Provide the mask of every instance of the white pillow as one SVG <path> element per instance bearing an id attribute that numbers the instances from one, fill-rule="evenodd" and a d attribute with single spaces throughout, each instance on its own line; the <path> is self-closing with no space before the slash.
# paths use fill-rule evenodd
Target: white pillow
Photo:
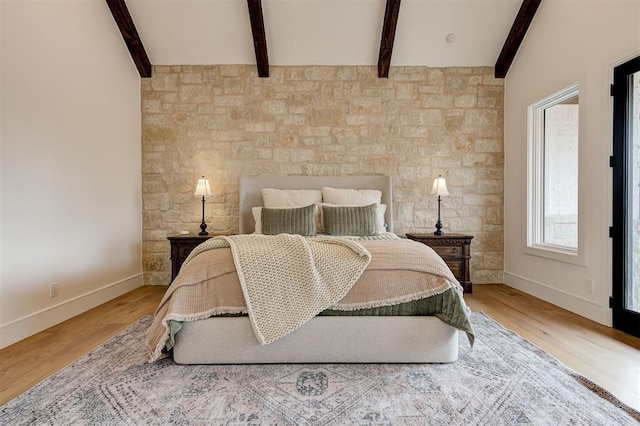
<path id="1" fill-rule="evenodd" d="M 262 207 L 252 207 L 252 214 L 254 218 L 255 222 L 254 233 L 258 234 L 262 234 L 261 213 Z"/>
<path id="2" fill-rule="evenodd" d="M 252 213 L 255 222 L 254 233 L 258 234 L 262 234 L 262 224 L 261 220 L 262 212 L 262 207 L 252 207 Z M 322 222 L 320 214 L 320 203 L 316 203 L 315 207 L 316 225 L 318 230 L 322 227 Z M 278 208 L 288 208 L 286 207 L 275 207 Z"/>
<path id="3" fill-rule="evenodd" d="M 378 233 L 382 233 L 387 231 L 387 226 L 385 218 L 386 208 L 387 210 L 387 205 L 385 204 L 378 204 L 378 224 L 379 230 L 378 228 Z"/>
<path id="4" fill-rule="evenodd" d="M 321 187 L 322 197 L 322 202 L 332 204 L 348 206 L 366 206 L 374 203 L 381 204 L 382 193 L 380 190 L 366 189 L 349 189 L 326 187 Z"/>
<path id="5" fill-rule="evenodd" d="M 322 194 L 320 190 L 306 190 L 286 189 L 262 188 L 263 203 L 264 207 L 270 208 L 291 207 L 305 207 L 322 201 Z"/>
<path id="6" fill-rule="evenodd" d="M 387 204 L 377 204 L 377 225 L 378 223 L 377 233 L 379 234 L 387 231 L 387 228 L 385 218 L 385 213 L 387 208 Z M 347 205 L 343 204 L 339 205 L 331 203 L 319 203 L 317 206 L 316 213 L 320 219 L 317 222 L 317 233 L 319 234 L 324 233 L 324 230 L 322 214 L 322 206 L 328 206 L 335 207 L 339 206 L 346 207 L 361 207 L 356 205 Z"/>

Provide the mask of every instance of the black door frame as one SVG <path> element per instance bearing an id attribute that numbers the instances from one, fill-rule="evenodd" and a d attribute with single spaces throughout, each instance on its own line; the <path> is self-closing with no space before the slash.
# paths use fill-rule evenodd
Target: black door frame
<path id="1" fill-rule="evenodd" d="M 627 185 L 629 173 L 629 161 L 632 154 L 630 149 L 628 125 L 630 101 L 629 96 L 631 92 L 628 76 L 640 70 L 640 55 L 614 68 L 614 80 L 611 91 L 613 98 L 613 155 L 611 163 L 613 168 L 612 245 L 612 296 L 611 305 L 613 316 L 613 327 L 630 334 L 640 337 L 640 314 L 626 309 L 624 301 L 626 288 L 630 283 L 627 279 L 630 264 L 630 260 L 626 237 L 630 231 L 628 225 Z"/>

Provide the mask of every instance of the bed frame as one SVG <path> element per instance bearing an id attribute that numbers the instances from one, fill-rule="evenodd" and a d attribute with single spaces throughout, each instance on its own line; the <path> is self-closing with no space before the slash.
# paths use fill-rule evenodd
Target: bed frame
<path id="1" fill-rule="evenodd" d="M 181 330 L 177 333 L 173 354 L 175 362 L 182 364 L 302 363 L 448 363 L 458 359 L 458 331 L 435 317 L 423 316 L 388 317 L 328 317 L 318 316 L 287 336 L 268 345 L 260 345 L 255 336 L 248 317 L 214 317 L 203 320 L 184 322 Z M 251 210 L 253 206 L 262 206 L 261 188 L 294 189 L 319 189 L 324 185 L 338 188 L 379 189 L 383 193 L 382 203 L 387 204 L 386 221 L 389 231 L 393 229 L 393 213 L 391 180 L 390 176 L 355 176 L 333 177 L 293 176 L 244 176 L 240 183 L 240 233 L 253 233 L 254 222 Z"/>

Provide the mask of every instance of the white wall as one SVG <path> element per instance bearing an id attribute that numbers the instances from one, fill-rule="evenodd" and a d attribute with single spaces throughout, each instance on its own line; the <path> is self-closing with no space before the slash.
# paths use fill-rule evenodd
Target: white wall
<path id="1" fill-rule="evenodd" d="M 111 299 L 141 284 L 141 207 L 140 78 L 104 1 L 27 1 L 1 0 L 1 160 L 0 343 L 3 347 Z M 53 299 L 48 296 L 51 282 L 59 282 L 59 295 Z"/>
<path id="2" fill-rule="evenodd" d="M 611 242 L 608 236 L 608 228 L 611 224 L 611 171 L 607 163 L 612 150 L 612 105 L 609 93 L 613 67 L 640 51 L 640 2 L 619 0 L 584 1 L 546 0 L 541 4 L 505 82 L 505 283 L 604 324 L 611 325 L 611 313 L 608 307 L 608 298 L 611 293 Z M 579 182 L 579 218 L 583 226 L 579 237 L 586 250 L 586 259 L 583 266 L 524 253 L 526 234 L 527 106 L 576 82 L 580 85 Z M 587 280 L 593 280 L 594 289 L 592 293 L 586 289 Z"/>

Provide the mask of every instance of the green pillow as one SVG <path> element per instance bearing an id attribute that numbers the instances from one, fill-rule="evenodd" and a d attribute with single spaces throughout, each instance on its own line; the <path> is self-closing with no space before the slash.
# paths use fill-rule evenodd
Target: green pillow
<path id="1" fill-rule="evenodd" d="M 297 234 L 305 236 L 312 236 L 316 235 L 315 205 L 312 204 L 306 207 L 296 208 L 262 208 L 261 213 L 262 233 L 268 235 L 275 235 L 283 233 L 292 234 Z"/>
<path id="2" fill-rule="evenodd" d="M 322 206 L 322 212 L 324 231 L 327 235 L 346 236 L 373 236 L 378 235 L 377 203 L 371 204 L 372 205 L 354 207 L 340 206 Z"/>

